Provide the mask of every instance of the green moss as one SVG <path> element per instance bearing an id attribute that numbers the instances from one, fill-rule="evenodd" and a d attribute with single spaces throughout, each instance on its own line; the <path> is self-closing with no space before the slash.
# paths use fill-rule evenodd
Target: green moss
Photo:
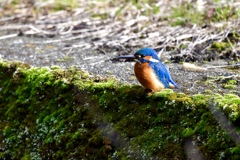
<path id="1" fill-rule="evenodd" d="M 230 44 L 226 42 L 213 42 L 211 48 L 217 49 L 219 51 L 225 50 L 225 49 L 230 47 Z"/>
<path id="2" fill-rule="evenodd" d="M 234 17 L 237 17 L 238 15 L 238 13 L 237 13 L 235 8 L 232 6 L 224 6 L 219 4 L 219 6 L 218 4 L 215 8 L 215 11 L 213 15 L 212 19 L 214 22 L 225 21 L 226 21 Z"/>
<path id="3" fill-rule="evenodd" d="M 238 86 L 236 85 L 226 84 L 222 86 L 224 87 L 222 88 L 229 89 L 234 89 Z"/>
<path id="4" fill-rule="evenodd" d="M 164 97 L 173 96 L 175 94 L 173 90 L 169 89 L 164 89 L 159 92 L 155 92 L 154 95 L 154 96 L 159 97 L 157 96 Z"/>
<path id="5" fill-rule="evenodd" d="M 237 80 L 229 80 L 227 83 L 227 84 L 232 85 L 237 85 Z"/>
<path id="6" fill-rule="evenodd" d="M 73 67 L 67 70 L 63 70 L 56 66 L 49 68 L 30 68 L 20 63 L 9 63 L 1 61 L 0 64 L 0 128 L 3 132 L 0 136 L 0 145 L 3 149 L 0 154 L 0 157 L 11 159 L 75 159 L 79 157 L 86 159 L 149 159 L 153 158 L 170 159 L 186 159 L 183 145 L 186 138 L 192 137 L 204 155 L 208 159 L 219 159 L 224 156 L 227 157 L 237 157 L 239 148 L 231 139 L 229 135 L 219 125 L 209 108 L 209 100 L 213 101 L 233 122 L 237 122 L 239 118 L 239 96 L 232 94 L 227 94 L 223 95 L 217 94 L 197 94 L 190 96 L 167 89 L 148 95 L 144 92 L 142 87 L 138 85 L 120 84 L 115 78 L 94 77 L 86 72 L 78 70 Z M 230 81 L 231 84 L 236 82 Z"/>
<path id="7" fill-rule="evenodd" d="M 218 95 L 219 96 L 215 97 L 215 101 L 223 110 L 228 116 L 231 119 L 229 120 L 235 121 L 239 120 L 240 116 L 240 110 L 239 106 L 240 104 L 240 100 L 239 96 L 232 94 L 225 94 L 224 96 Z"/>
<path id="8" fill-rule="evenodd" d="M 239 17 L 239 9 L 237 9 L 237 8 L 227 4 L 223 5 L 218 2 L 214 3 L 216 4 L 210 8 L 208 7 L 204 9 L 200 10 L 195 6 L 199 6 L 200 5 L 193 2 L 189 3 L 184 3 L 180 4 L 176 7 L 172 7 L 172 13 L 168 18 L 171 25 L 180 25 L 182 26 L 195 24 L 200 25 L 209 24 L 209 22 L 221 22 L 226 21 Z"/>
<path id="9" fill-rule="evenodd" d="M 223 88 L 228 89 L 235 89 L 237 86 L 237 81 L 233 79 L 232 80 L 228 80 L 227 82 L 223 84 Z"/>
<path id="10" fill-rule="evenodd" d="M 183 137 L 190 137 L 194 135 L 194 130 L 190 128 L 186 128 L 183 132 Z"/>
<path id="11" fill-rule="evenodd" d="M 207 89 L 203 92 L 206 94 L 212 94 L 213 92 L 211 91 L 213 90 Z"/>
<path id="12" fill-rule="evenodd" d="M 232 150 L 229 152 L 233 153 L 240 154 L 240 148 L 238 147 L 234 147 L 230 149 Z"/>
<path id="13" fill-rule="evenodd" d="M 79 4 L 77 0 L 56 0 L 54 3 L 53 10 L 58 11 L 58 10 L 62 10 L 71 9 L 72 10 L 79 6 Z"/>
<path id="14" fill-rule="evenodd" d="M 179 25 L 184 26 L 190 23 L 191 24 L 199 24 L 203 23 L 204 17 L 204 16 L 203 12 L 198 11 L 197 9 L 193 7 L 193 5 L 189 3 L 184 3 L 186 4 L 182 4 L 177 7 L 172 8 L 172 14 L 169 18 L 171 25 L 175 26 Z"/>

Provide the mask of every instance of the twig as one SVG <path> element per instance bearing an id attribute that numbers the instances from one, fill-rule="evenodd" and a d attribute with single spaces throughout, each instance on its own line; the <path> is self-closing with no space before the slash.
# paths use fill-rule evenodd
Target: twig
<path id="1" fill-rule="evenodd" d="M 23 30 L 31 28 L 30 27 L 30 25 L 26 24 L 28 25 L 19 25 L 15 24 L 17 25 L 10 25 L 4 26 L 0 26 L 0 31 L 4 31 L 15 30 L 21 30 L 19 29 Z"/>
<path id="2" fill-rule="evenodd" d="M 16 34 L 5 35 L 0 37 L 0 40 L 6 39 L 14 37 L 16 37 L 20 34 L 18 33 L 14 33 Z"/>
<path id="3" fill-rule="evenodd" d="M 214 66 L 206 67 L 207 69 L 216 68 L 220 68 L 233 67 L 238 67 L 239 66 L 240 68 L 240 64 L 234 64 L 232 65 L 226 65 L 218 66 Z"/>
<path id="4" fill-rule="evenodd" d="M 15 15 L 10 17 L 5 17 L 1 19 L 0 18 L 0 22 L 5 22 L 19 18 L 24 17 L 26 17 L 26 14 L 17 14 L 19 15 Z"/>

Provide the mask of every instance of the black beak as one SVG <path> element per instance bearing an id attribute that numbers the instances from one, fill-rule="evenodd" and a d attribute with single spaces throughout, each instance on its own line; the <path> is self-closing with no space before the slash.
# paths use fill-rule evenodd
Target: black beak
<path id="1" fill-rule="evenodd" d="M 122 59 L 131 60 L 138 59 L 133 55 L 122 55 L 115 58 L 118 59 Z"/>
<path id="2" fill-rule="evenodd" d="M 138 58 L 133 55 L 122 55 L 120 56 L 119 56 L 110 60 L 112 60 L 112 62 L 118 62 L 124 60 L 124 62 L 132 62 L 136 60 Z"/>
<path id="3" fill-rule="evenodd" d="M 125 59 L 125 62 L 130 62 L 134 61 L 140 63 L 141 65 L 141 62 L 139 60 L 140 57 L 139 56 L 131 55 L 122 55 L 124 56 L 119 56 L 115 58 L 115 60 L 124 59 Z"/>

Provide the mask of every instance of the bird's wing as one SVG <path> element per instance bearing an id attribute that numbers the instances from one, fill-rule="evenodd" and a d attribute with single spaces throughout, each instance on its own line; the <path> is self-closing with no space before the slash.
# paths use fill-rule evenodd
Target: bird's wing
<path id="1" fill-rule="evenodd" d="M 163 63 L 160 62 L 156 63 L 151 62 L 150 65 L 155 72 L 155 73 L 159 79 L 164 85 L 167 89 L 169 87 L 169 83 L 170 83 L 176 87 L 176 88 L 178 87 L 176 83 L 173 81 L 170 75 L 168 70 Z"/>
<path id="2" fill-rule="evenodd" d="M 165 88 L 168 88 L 169 87 L 169 83 L 168 79 L 166 75 L 167 75 L 167 74 L 166 70 L 167 71 L 164 65 L 162 65 L 158 62 L 157 64 L 156 62 L 154 63 L 150 62 L 150 65 L 154 71 L 159 80 L 164 84 Z"/>

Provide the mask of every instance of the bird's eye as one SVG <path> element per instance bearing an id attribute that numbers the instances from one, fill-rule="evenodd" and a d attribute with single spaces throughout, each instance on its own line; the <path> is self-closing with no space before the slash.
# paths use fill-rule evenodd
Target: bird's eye
<path id="1" fill-rule="evenodd" d="M 141 55 L 139 54 L 135 56 L 138 58 L 144 58 L 145 56 L 146 55 Z"/>

